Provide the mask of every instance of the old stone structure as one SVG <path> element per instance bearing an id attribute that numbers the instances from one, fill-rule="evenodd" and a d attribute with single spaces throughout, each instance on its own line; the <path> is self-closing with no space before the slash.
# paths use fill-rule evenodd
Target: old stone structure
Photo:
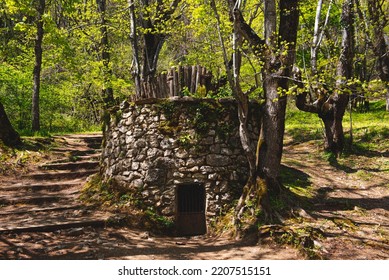
<path id="1" fill-rule="evenodd" d="M 242 149 L 238 132 L 237 107 L 234 100 L 226 99 L 222 100 L 182 98 L 173 98 L 162 100 L 143 100 L 132 104 L 124 103 L 119 111 L 111 114 L 109 123 L 106 127 L 103 147 L 101 172 L 104 181 L 114 182 L 128 189 L 139 200 L 145 205 L 150 205 L 161 215 L 172 218 L 180 224 L 179 213 L 190 212 L 203 213 L 204 222 L 216 216 L 228 203 L 237 198 L 247 178 L 248 169 L 247 162 Z M 257 139 L 259 131 L 260 106 L 256 103 L 251 103 L 249 126 L 252 138 Z M 197 220 L 198 216 L 189 216 L 189 225 Z"/>

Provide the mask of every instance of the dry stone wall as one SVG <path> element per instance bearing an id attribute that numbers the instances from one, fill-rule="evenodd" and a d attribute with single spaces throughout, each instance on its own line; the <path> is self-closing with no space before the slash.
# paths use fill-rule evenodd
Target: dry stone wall
<path id="1" fill-rule="evenodd" d="M 111 114 L 111 118 L 104 132 L 101 173 L 104 181 L 118 184 L 123 188 L 127 188 L 142 204 L 152 206 L 159 214 L 169 217 L 174 217 L 176 209 L 176 189 L 179 184 L 198 183 L 205 187 L 206 195 L 206 215 L 207 219 L 215 216 L 229 203 L 239 195 L 241 189 L 247 178 L 248 166 L 241 146 L 238 129 L 239 125 L 237 118 L 237 106 L 233 100 L 194 99 L 188 98 L 172 98 L 165 100 L 144 100 L 133 104 L 123 103 L 119 111 Z M 260 107 L 257 103 L 251 103 L 249 126 L 252 139 L 257 139 L 259 131 Z"/>

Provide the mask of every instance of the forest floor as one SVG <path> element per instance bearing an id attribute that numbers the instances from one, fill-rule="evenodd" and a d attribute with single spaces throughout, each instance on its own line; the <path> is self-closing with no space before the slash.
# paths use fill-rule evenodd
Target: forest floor
<path id="1" fill-rule="evenodd" d="M 3 156 L 0 171 L 0 217 L 0 259 L 304 259 L 311 258 L 334 259 L 389 259 L 389 151 L 365 151 L 360 154 L 351 154 L 339 160 L 323 157 L 318 139 L 299 143 L 286 139 L 283 162 L 283 177 L 286 186 L 295 197 L 293 209 L 281 228 L 274 226 L 274 237 L 261 236 L 259 241 L 255 238 L 237 241 L 224 236 L 175 237 L 155 235 L 145 231 L 115 224 L 115 219 L 120 220 L 116 213 L 104 212 L 84 206 L 77 198 L 88 175 L 96 171 L 96 148 L 90 149 L 86 136 L 70 136 L 54 138 L 54 147 L 47 151 L 28 151 L 28 160 L 25 151 L 8 159 Z M 281 212 L 285 205 L 279 202 L 278 208 Z M 10 161 L 14 166 L 6 166 Z"/>
<path id="2" fill-rule="evenodd" d="M 323 259 L 389 259 L 389 150 L 367 150 L 351 152 L 338 159 L 330 157 L 322 152 L 322 141 L 313 140 L 302 143 L 286 143 L 283 160 L 285 185 L 290 184 L 290 188 L 298 197 L 300 206 L 292 210 L 292 218 L 285 220 L 284 224 L 289 224 L 292 228 L 297 225 L 301 229 L 317 229 L 318 237 L 314 243 L 314 249 Z"/>

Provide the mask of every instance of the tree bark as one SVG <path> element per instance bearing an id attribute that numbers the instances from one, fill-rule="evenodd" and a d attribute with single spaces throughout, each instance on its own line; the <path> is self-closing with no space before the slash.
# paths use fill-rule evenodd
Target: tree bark
<path id="1" fill-rule="evenodd" d="M 388 111 L 389 113 L 389 86 L 386 86 L 386 92 L 387 90 L 386 97 L 386 111 Z"/>
<path id="2" fill-rule="evenodd" d="M 96 0 L 97 5 L 100 16 L 100 28 L 101 38 L 100 42 L 101 48 L 101 57 L 103 64 L 103 79 L 104 83 L 103 94 L 103 100 L 105 108 L 108 108 L 114 105 L 114 97 L 113 90 L 111 82 L 112 72 L 110 65 L 110 58 L 109 43 L 107 23 L 106 16 L 106 0 Z"/>
<path id="3" fill-rule="evenodd" d="M 295 48 L 299 13 L 297 8 L 298 0 L 287 1 L 280 0 L 280 18 L 278 36 L 277 41 L 277 20 L 276 5 L 274 0 L 265 0 L 265 31 L 266 37 L 263 41 L 245 21 L 235 1 L 231 0 L 230 7 L 234 7 L 233 13 L 234 25 L 234 38 L 242 37 L 247 41 L 257 58 L 264 62 L 263 74 L 263 86 L 265 93 L 264 115 L 262 119 L 261 134 L 258 140 L 256 158 L 253 151 L 248 148 L 252 145 L 246 140 L 245 128 L 248 97 L 241 92 L 239 84 L 239 62 L 234 60 L 234 71 L 233 91 L 238 102 L 241 138 L 242 146 L 247 148 L 246 155 L 250 168 L 250 175 L 248 181 L 244 187 L 241 196 L 235 209 L 236 224 L 240 225 L 240 220 L 249 200 L 254 200 L 256 209 L 261 205 L 267 217 L 272 216 L 268 196 L 268 191 L 278 193 L 281 188 L 280 179 L 279 181 L 285 123 L 285 112 L 287 99 L 285 94 L 280 93 L 279 89 L 287 89 L 295 54 Z M 239 45 L 234 52 L 236 58 Z"/>
<path id="4" fill-rule="evenodd" d="M 32 131 L 40 131 L 40 109 L 39 107 L 41 75 L 42 59 L 42 43 L 44 34 L 43 21 L 43 16 L 45 9 L 46 4 L 45 0 L 36 0 L 36 8 L 37 14 L 36 25 L 37 31 L 35 41 L 34 54 L 35 52 L 35 62 L 33 72 L 33 84 L 32 107 Z"/>
<path id="5" fill-rule="evenodd" d="M 4 107 L 2 103 L 0 103 L 0 140 L 2 140 L 5 145 L 10 146 L 17 146 L 21 144 L 21 140 L 19 135 L 14 129 L 11 123 L 10 122 L 8 117 L 5 111 Z"/>
<path id="6" fill-rule="evenodd" d="M 285 124 L 285 115 L 287 99 L 287 95 L 279 91 L 288 89 L 288 79 L 291 75 L 295 56 L 295 48 L 299 18 L 298 4 L 298 0 L 280 0 L 280 19 L 278 35 L 279 39 L 274 49 L 280 51 L 275 53 L 271 49 L 265 56 L 265 64 L 263 73 L 264 89 L 266 98 L 265 103 L 264 115 L 262 123 L 262 130 L 263 134 L 261 137 L 264 141 L 261 149 L 258 170 L 260 176 L 265 178 L 270 192 L 278 193 L 282 187 L 279 178 L 280 174 L 281 162 Z M 283 53 L 284 49 L 287 54 L 281 55 L 277 55 L 277 53 Z M 267 36 L 272 36 L 272 31 L 268 29 L 269 35 Z M 266 42 L 272 42 L 271 38 L 267 38 Z M 268 19 L 271 25 L 274 19 Z M 274 6 L 271 3 L 270 7 Z"/>
<path id="7" fill-rule="evenodd" d="M 386 101 L 386 110 L 389 111 L 389 52 L 389 45 L 385 38 L 384 28 L 387 26 L 389 19 L 388 15 L 384 11 L 384 1 L 369 0 L 367 1 L 368 7 L 368 11 L 371 23 L 373 27 L 373 50 L 377 58 L 377 62 L 376 66 L 379 76 L 382 81 L 386 83 L 386 88 L 387 92 L 385 97 Z"/>
<path id="8" fill-rule="evenodd" d="M 323 1 L 324 0 L 318 0 L 315 19 L 314 32 L 311 49 L 311 70 L 313 75 L 316 75 L 318 71 L 317 70 L 317 57 L 320 45 L 324 35 L 324 30 L 328 22 L 331 8 L 332 4 L 332 0 L 330 1 L 325 20 L 320 32 L 319 33 L 320 27 L 320 18 L 322 9 Z"/>
<path id="9" fill-rule="evenodd" d="M 135 12 L 135 5 L 134 0 L 129 0 L 130 23 L 131 27 L 131 32 L 130 39 L 132 48 L 133 56 L 133 67 L 132 74 L 134 79 L 135 85 L 135 93 L 136 97 L 138 97 L 142 96 L 141 88 L 140 75 L 140 71 L 139 50 L 138 43 L 137 24 Z"/>

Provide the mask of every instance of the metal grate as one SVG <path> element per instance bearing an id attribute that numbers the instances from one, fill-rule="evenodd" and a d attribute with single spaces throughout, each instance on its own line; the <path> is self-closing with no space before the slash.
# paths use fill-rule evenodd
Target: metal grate
<path id="1" fill-rule="evenodd" d="M 205 187 L 199 184 L 186 184 L 178 186 L 177 192 L 178 200 L 178 213 L 203 213 L 205 209 Z"/>

